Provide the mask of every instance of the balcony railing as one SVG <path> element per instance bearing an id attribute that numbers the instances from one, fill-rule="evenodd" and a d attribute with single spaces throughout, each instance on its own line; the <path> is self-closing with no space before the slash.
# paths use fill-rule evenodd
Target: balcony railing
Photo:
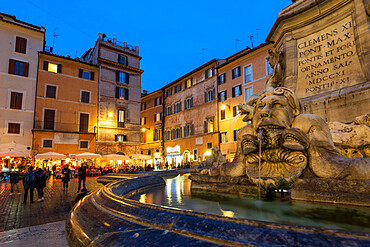
<path id="1" fill-rule="evenodd" d="M 70 132 L 90 133 L 96 133 L 96 126 L 92 125 L 75 124 L 60 122 L 40 121 L 35 121 L 35 124 L 34 129 L 37 130 L 44 130 Z"/>

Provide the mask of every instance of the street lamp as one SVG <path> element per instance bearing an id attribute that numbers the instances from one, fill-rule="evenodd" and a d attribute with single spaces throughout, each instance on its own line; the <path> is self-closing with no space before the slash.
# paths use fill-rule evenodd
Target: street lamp
<path id="1" fill-rule="evenodd" d="M 111 113 L 110 111 L 108 114 L 108 117 L 112 117 L 113 115 L 112 111 Z"/>
<path id="2" fill-rule="evenodd" d="M 227 106 L 228 108 L 229 109 L 230 109 L 230 105 L 226 104 L 222 104 L 221 107 L 222 110 L 225 110 Z"/>

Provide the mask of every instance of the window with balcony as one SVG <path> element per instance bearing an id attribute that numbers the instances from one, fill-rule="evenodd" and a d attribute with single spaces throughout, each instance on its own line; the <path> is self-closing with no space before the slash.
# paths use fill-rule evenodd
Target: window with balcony
<path id="1" fill-rule="evenodd" d="M 48 98 L 53 98 L 55 99 L 57 95 L 57 86 L 50 85 L 46 85 L 45 93 L 45 97 Z"/>
<path id="2" fill-rule="evenodd" d="M 116 71 L 116 80 L 117 82 L 129 84 L 129 74 L 124 72 L 118 71 Z"/>
<path id="3" fill-rule="evenodd" d="M 50 130 L 54 130 L 55 124 L 55 116 L 56 110 L 52 109 L 44 109 L 44 124 L 43 128 L 46 129 Z"/>
<path id="4" fill-rule="evenodd" d="M 188 88 L 192 86 L 193 85 L 193 81 L 192 78 L 190 78 L 186 80 L 185 83 L 185 88 Z"/>
<path id="5" fill-rule="evenodd" d="M 191 98 L 187 98 L 185 101 L 185 110 L 189 109 L 193 107 L 193 97 L 189 97 Z"/>
<path id="6" fill-rule="evenodd" d="M 81 78 L 89 80 L 94 80 L 94 72 L 90 71 L 86 71 L 82 69 L 79 69 L 79 78 Z"/>
<path id="7" fill-rule="evenodd" d="M 23 93 L 15 92 L 11 92 L 10 104 L 10 108 L 13 109 L 22 109 L 22 105 Z"/>
<path id="8" fill-rule="evenodd" d="M 89 91 L 85 91 L 81 90 L 81 100 L 80 98 L 81 103 L 90 103 L 90 93 Z"/>
<path id="9" fill-rule="evenodd" d="M 175 104 L 174 107 L 174 113 L 177 113 L 181 111 L 182 110 L 182 106 L 181 102 L 179 102 Z"/>
<path id="10" fill-rule="evenodd" d="M 232 70 L 232 79 L 234 79 L 240 77 L 240 66 L 237 67 Z"/>
<path id="11" fill-rule="evenodd" d="M 18 60 L 9 59 L 9 68 L 8 73 L 11 74 L 27 77 L 28 77 L 29 63 L 25 62 L 17 61 Z"/>
<path id="12" fill-rule="evenodd" d="M 129 98 L 129 89 L 124 88 L 116 87 L 116 97 L 117 99 L 121 99 L 128 100 Z"/>
<path id="13" fill-rule="evenodd" d="M 127 57 L 122 55 L 118 55 L 118 63 L 125 65 L 128 65 L 127 61 Z"/>
<path id="14" fill-rule="evenodd" d="M 8 125 L 8 134 L 20 134 L 21 132 L 21 124 L 19 123 L 15 123 L 9 122 Z"/>
<path id="15" fill-rule="evenodd" d="M 226 79 L 225 73 L 221 74 L 218 78 L 218 84 L 220 85 L 225 83 Z"/>
<path id="16" fill-rule="evenodd" d="M 214 132 L 214 122 L 213 118 L 209 119 L 208 118 L 205 122 L 204 120 L 204 133 L 209 133 Z"/>
<path id="17" fill-rule="evenodd" d="M 205 71 L 205 79 L 207 79 L 213 76 L 214 74 L 214 68 L 213 67 L 208 69 Z"/>
<path id="18" fill-rule="evenodd" d="M 20 37 L 17 36 L 16 39 L 15 52 L 26 54 L 27 43 L 27 39 Z"/>
<path id="19" fill-rule="evenodd" d="M 80 118 L 79 131 L 82 132 L 88 132 L 89 118 L 89 114 L 84 113 L 80 113 Z"/>
<path id="20" fill-rule="evenodd" d="M 210 89 L 205 92 L 205 103 L 212 101 L 215 99 L 215 89 L 213 88 L 214 89 Z"/>
<path id="21" fill-rule="evenodd" d="M 226 100 L 227 98 L 227 91 L 226 90 L 219 93 L 219 101 L 221 102 Z"/>
<path id="22" fill-rule="evenodd" d="M 44 70 L 55 73 L 62 73 L 62 65 L 60 64 L 53 63 L 45 61 L 43 63 L 43 70 Z"/>
<path id="23" fill-rule="evenodd" d="M 237 97 L 241 95 L 242 95 L 242 89 L 241 85 L 239 85 L 232 88 L 232 97 Z"/>
<path id="24" fill-rule="evenodd" d="M 248 82 L 252 81 L 252 67 L 251 65 L 246 67 L 245 68 L 245 83 Z"/>
<path id="25" fill-rule="evenodd" d="M 119 109 L 117 111 L 117 127 L 121 127 L 122 128 L 126 126 L 124 126 L 125 122 L 125 110 Z"/>

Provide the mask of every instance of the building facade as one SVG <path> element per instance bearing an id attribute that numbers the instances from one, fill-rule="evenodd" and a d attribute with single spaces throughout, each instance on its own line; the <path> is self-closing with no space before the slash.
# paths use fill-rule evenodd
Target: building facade
<path id="1" fill-rule="evenodd" d="M 32 133 L 33 123 L 37 72 L 38 56 L 38 52 L 43 50 L 45 35 L 45 28 L 32 25 L 16 19 L 15 16 L 0 13 L 0 77 L 0 126 L 1 130 L 0 135 L 0 151 L 13 151 L 22 152 L 26 154 L 31 154 L 32 140 Z"/>
<path id="2" fill-rule="evenodd" d="M 163 128 L 164 124 L 163 119 L 163 93 L 162 88 L 152 93 L 148 94 L 144 93 L 141 99 L 141 123 L 140 146 L 141 154 L 149 155 L 153 157 L 151 166 L 152 164 L 157 169 L 162 167 L 164 162 L 163 157 L 164 144 L 163 141 Z"/>
<path id="3" fill-rule="evenodd" d="M 215 146 L 218 146 L 219 141 L 218 138 L 219 134 L 217 116 L 218 111 L 217 94 L 217 77 L 215 68 L 221 64 L 224 60 L 214 59 L 183 76 L 164 87 L 164 123 L 164 154 L 166 163 L 171 167 L 176 167 L 182 164 L 195 164 L 203 160 L 208 150 Z"/>
<path id="4" fill-rule="evenodd" d="M 262 93 L 268 75 L 273 72 L 266 59 L 268 55 L 268 50 L 272 48 L 272 44 L 266 44 L 266 43 L 252 49 L 247 48 L 227 58 L 226 57 L 226 62 L 217 67 L 218 75 L 218 83 L 219 115 L 220 149 L 223 155 L 225 155 L 228 160 L 232 160 L 235 154 L 239 128 L 244 127 L 246 123 L 242 121 L 243 117 L 239 115 L 238 105 L 241 103 L 245 103 L 251 95 Z"/>
<path id="5" fill-rule="evenodd" d="M 83 153 L 84 152 L 95 152 L 96 144 L 98 93 L 98 83 L 97 76 L 99 71 L 98 66 L 86 63 L 81 61 L 44 52 L 39 52 L 39 58 L 38 77 L 37 84 L 34 127 L 33 132 L 33 155 L 40 153 L 53 152 L 62 153 L 66 155 Z"/>
<path id="6" fill-rule="evenodd" d="M 99 66 L 99 95 L 98 116 L 97 139 L 97 152 L 101 154 L 108 154 L 120 152 L 129 155 L 140 152 L 140 113 L 141 91 L 141 75 L 144 71 L 140 69 L 140 64 L 139 47 L 134 47 L 116 40 L 108 38 L 104 34 L 99 34 L 99 37 L 95 44 L 94 48 L 89 49 L 81 58 L 83 61 L 95 64 Z"/>

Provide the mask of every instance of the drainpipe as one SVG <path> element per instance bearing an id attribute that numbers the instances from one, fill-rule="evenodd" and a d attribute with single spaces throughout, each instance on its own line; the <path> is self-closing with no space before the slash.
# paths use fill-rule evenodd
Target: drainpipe
<path id="1" fill-rule="evenodd" d="M 165 158 L 164 154 L 165 150 L 165 144 L 164 146 L 165 140 L 165 114 L 166 116 L 165 111 L 165 91 L 166 90 L 162 89 L 162 157 L 164 164 L 165 162 Z"/>

